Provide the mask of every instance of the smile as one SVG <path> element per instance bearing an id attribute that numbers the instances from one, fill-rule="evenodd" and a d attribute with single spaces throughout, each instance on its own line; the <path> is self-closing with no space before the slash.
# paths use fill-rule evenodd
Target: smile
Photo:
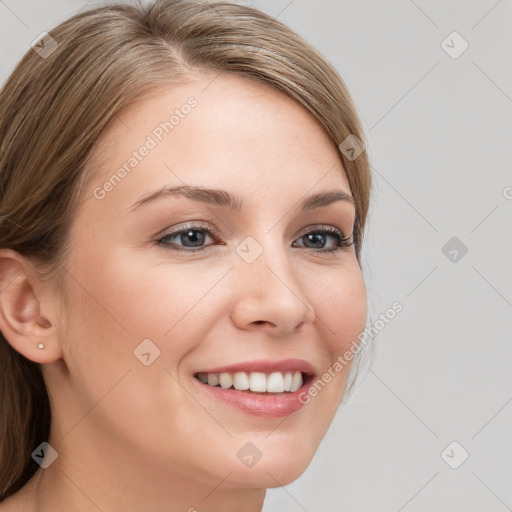
<path id="1" fill-rule="evenodd" d="M 209 397 L 219 400 L 245 413 L 265 418 L 274 418 L 286 416 L 301 409 L 305 404 L 299 400 L 299 394 L 306 392 L 314 376 L 313 366 L 302 360 L 290 359 L 281 361 L 257 361 L 210 369 L 194 373 L 194 380 L 203 392 L 208 393 Z"/>
<path id="2" fill-rule="evenodd" d="M 225 372 L 219 373 L 197 373 L 196 378 L 202 382 L 210 386 L 219 387 L 223 389 L 227 389 L 234 388 L 235 390 L 242 391 L 250 390 L 251 392 L 274 393 L 295 392 L 303 385 L 304 379 L 303 375 L 300 371 L 275 372 L 268 374 L 261 372 L 239 372 L 229 373 Z"/>

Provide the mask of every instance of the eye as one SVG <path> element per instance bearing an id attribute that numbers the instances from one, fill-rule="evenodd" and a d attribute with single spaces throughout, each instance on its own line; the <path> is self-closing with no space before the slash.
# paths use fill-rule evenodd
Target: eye
<path id="1" fill-rule="evenodd" d="M 178 230 L 168 234 L 159 239 L 157 242 L 169 249 L 192 252 L 204 251 L 205 247 L 203 244 L 208 237 L 215 239 L 215 232 L 208 226 L 200 224 L 191 224 L 182 227 Z M 177 244 L 182 244 L 181 246 Z"/>
<path id="2" fill-rule="evenodd" d="M 209 245 L 204 245 L 209 237 L 215 242 L 220 238 L 216 231 L 206 224 L 188 224 L 173 232 L 169 233 L 157 240 L 158 244 L 169 250 L 183 251 L 188 252 L 206 252 Z M 303 247 L 314 252 L 331 253 L 344 249 L 347 250 L 353 243 L 350 237 L 345 237 L 343 233 L 337 228 L 330 226 L 323 226 L 307 232 L 300 237 L 293 243 L 293 247 Z M 325 248 L 329 243 L 329 239 L 331 239 L 331 248 Z M 305 245 L 296 245 L 298 241 L 302 241 Z"/>
<path id="3" fill-rule="evenodd" d="M 311 231 L 309 231 L 298 239 L 302 241 L 306 244 L 310 244 L 312 247 L 305 247 L 308 249 L 321 249 L 314 252 L 326 252 L 331 253 L 340 250 L 349 248 L 353 243 L 350 237 L 346 237 L 339 229 L 329 226 L 323 226 Z M 334 241 L 330 248 L 324 249 L 328 242 L 329 237 Z"/>

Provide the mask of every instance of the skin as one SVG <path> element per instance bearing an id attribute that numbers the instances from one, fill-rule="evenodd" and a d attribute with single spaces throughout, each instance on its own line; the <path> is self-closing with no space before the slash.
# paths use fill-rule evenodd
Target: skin
<path id="1" fill-rule="evenodd" d="M 355 216 L 354 205 L 343 201 L 299 213 L 295 205 L 306 196 L 330 188 L 352 194 L 336 147 L 311 114 L 280 92 L 240 76 L 224 74 L 214 80 L 201 74 L 185 85 L 164 90 L 125 111 L 105 130 L 93 153 L 97 175 L 82 193 L 79 214 L 72 224 L 64 287 L 38 277 L 27 260 L 12 251 L 0 252 L 1 289 L 11 282 L 0 298 L 0 328 L 15 349 L 41 364 L 52 402 L 52 429 L 49 443 L 60 455 L 48 469 L 40 469 L 24 488 L 0 505 L 1 511 L 200 511 L 261 511 L 266 489 L 288 484 L 302 474 L 310 462 L 341 401 L 350 366 L 346 366 L 316 397 L 300 410 L 284 418 L 260 418 L 238 410 L 199 391 L 192 374 L 206 368 L 259 359 L 299 358 L 311 362 L 318 377 L 329 368 L 364 328 L 366 317 L 366 290 L 353 245 L 330 254 L 302 237 L 320 226 L 331 226 L 351 235 Z M 199 104 L 101 201 L 92 195 L 144 142 L 148 134 L 193 95 Z M 244 206 L 240 212 L 178 196 L 165 196 L 129 211 L 141 197 L 164 186 L 185 184 L 224 189 L 243 198 Z M 205 223 L 218 230 L 218 241 L 205 234 L 206 253 L 185 252 L 191 238 L 171 240 L 181 251 L 158 245 L 155 240 L 182 227 L 187 220 Z M 146 367 L 134 355 L 134 349 L 147 337 L 160 349 L 160 356 Z M 234 249 L 249 235 L 261 246 L 263 253 L 249 265 Z M 261 451 L 263 457 L 249 469 L 235 455 L 249 441 Z M 325 248 L 335 247 L 335 238 L 325 235 Z M 41 340 L 47 348 L 36 349 Z"/>

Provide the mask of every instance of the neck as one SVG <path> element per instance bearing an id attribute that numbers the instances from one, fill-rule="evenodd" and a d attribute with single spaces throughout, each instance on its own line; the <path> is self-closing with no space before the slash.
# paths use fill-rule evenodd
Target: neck
<path id="1" fill-rule="evenodd" d="M 98 449 L 99 445 L 93 442 L 88 443 L 58 440 L 57 436 L 50 436 L 50 444 L 60 453 L 57 459 L 48 469 L 40 469 L 19 494 L 24 504 L 23 510 L 34 512 L 66 512 L 70 510 L 77 512 L 96 512 L 100 511 L 123 512 L 130 510 L 143 510 L 147 512 L 217 512 L 221 510 L 225 512 L 261 512 L 265 495 L 265 489 L 239 485 L 229 480 L 229 474 L 221 478 L 211 475 L 187 474 L 175 467 L 171 470 L 145 463 L 143 457 L 129 449 L 118 451 L 112 445 L 106 450 Z"/>

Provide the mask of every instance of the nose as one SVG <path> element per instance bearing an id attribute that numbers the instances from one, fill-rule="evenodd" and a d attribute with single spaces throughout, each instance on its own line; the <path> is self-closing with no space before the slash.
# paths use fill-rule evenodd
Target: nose
<path id="1" fill-rule="evenodd" d="M 314 310 L 301 286 L 300 279 L 288 256 L 282 248 L 278 250 L 270 250 L 264 249 L 261 255 L 250 264 L 240 259 L 236 264 L 232 276 L 235 286 L 236 301 L 232 311 L 232 320 L 239 329 L 250 331 L 262 331 L 273 337 L 282 337 L 297 331 L 301 327 L 313 322 L 315 317 Z"/>

